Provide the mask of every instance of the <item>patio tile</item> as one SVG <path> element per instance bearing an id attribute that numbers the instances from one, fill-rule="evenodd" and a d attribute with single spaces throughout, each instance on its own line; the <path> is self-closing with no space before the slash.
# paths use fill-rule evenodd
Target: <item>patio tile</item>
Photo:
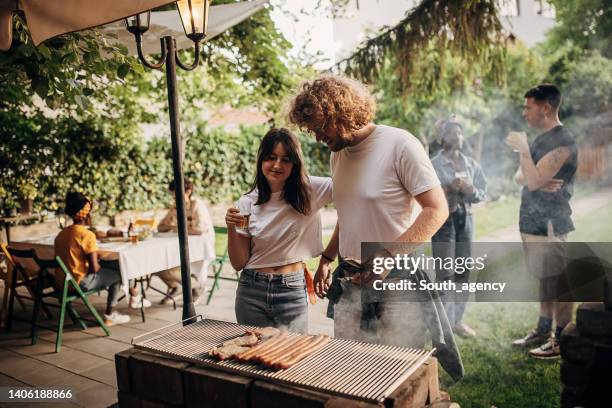
<path id="1" fill-rule="evenodd" d="M 27 386 L 27 384 L 4 374 L 0 374 L 0 386 L 7 387 L 20 387 Z"/>
<path id="2" fill-rule="evenodd" d="M 102 365 L 82 372 L 81 371 L 80 375 L 97 381 L 113 387 L 115 389 L 117 388 L 116 369 L 114 361 L 110 362 L 110 361 Z"/>
<path id="3" fill-rule="evenodd" d="M 75 349 L 71 349 L 67 347 L 63 347 L 61 353 L 55 353 L 55 344 L 47 341 L 40 341 L 35 345 L 16 347 L 9 349 L 20 354 L 29 356 L 57 367 L 65 369 L 73 373 L 79 373 L 102 365 L 108 361 L 108 360 Z"/>
<path id="4" fill-rule="evenodd" d="M 110 338 L 126 343 L 131 344 L 132 338 L 146 333 L 146 331 L 135 329 L 125 325 L 118 325 L 110 327 L 111 334 Z M 85 332 L 99 336 L 103 336 L 104 334 L 103 330 L 99 327 L 88 328 Z"/>
<path id="5" fill-rule="evenodd" d="M 90 387 L 76 393 L 76 400 L 79 405 L 89 408 L 105 408 L 117 402 L 117 393 L 116 388 L 101 383 L 97 383 Z"/>
<path id="6" fill-rule="evenodd" d="M 127 344 L 113 339 L 109 337 L 101 337 L 93 335 L 84 331 L 79 330 L 69 333 L 69 335 L 64 337 L 62 343 L 62 347 L 68 347 L 72 349 L 78 350 L 109 360 L 114 360 L 114 355 L 119 352 L 131 347 Z M 41 337 L 46 341 L 55 342 L 55 337 L 50 335 L 50 336 Z"/>
<path id="7" fill-rule="evenodd" d="M 0 373 L 7 375 L 21 381 L 27 382 L 23 376 L 33 371 L 40 369 L 41 362 L 33 358 L 21 355 L 9 350 L 0 350 Z"/>

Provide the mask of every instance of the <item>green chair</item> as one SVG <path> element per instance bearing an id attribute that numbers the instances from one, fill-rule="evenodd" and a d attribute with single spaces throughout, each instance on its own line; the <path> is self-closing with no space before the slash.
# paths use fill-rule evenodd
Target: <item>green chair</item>
<path id="1" fill-rule="evenodd" d="M 29 257 L 33 259 L 41 269 L 36 289 L 36 296 L 32 318 L 32 329 L 31 334 L 32 344 L 37 344 L 39 327 L 57 332 L 55 347 L 55 352 L 60 352 L 65 316 L 67 312 L 75 324 L 79 324 L 82 329 L 87 329 L 85 322 L 97 323 L 109 337 L 110 331 L 98 313 L 88 300 L 89 295 L 99 293 L 99 289 L 88 291 L 83 291 L 79 286 L 71 273 L 59 256 L 54 259 L 48 260 L 39 259 L 34 250 L 28 250 L 29 254 L 23 252 L 20 257 Z M 58 307 L 60 309 L 57 327 L 45 326 L 38 321 L 42 306 Z M 89 311 L 93 316 L 95 320 L 91 320 L 81 317 L 77 311 L 72 307 L 72 302 L 81 299 Z M 57 269 L 61 270 L 65 275 L 65 280 L 60 291 L 53 286 L 52 271 Z M 46 303 L 45 300 L 53 298 L 57 303 Z"/>
<path id="2" fill-rule="evenodd" d="M 216 258 L 211 265 L 212 267 L 214 280 L 208 295 L 206 305 L 208 305 L 213 297 L 214 291 L 220 288 L 220 283 L 218 282 L 222 279 L 233 280 L 237 280 L 239 276 L 239 272 L 235 270 L 236 277 L 235 279 L 231 278 L 227 278 L 221 277 L 222 270 L 224 265 L 229 259 L 228 252 L 228 247 L 226 243 L 224 251 L 222 255 L 217 254 Z M 214 229 L 216 234 L 227 234 L 227 227 L 216 227 L 215 225 Z"/>

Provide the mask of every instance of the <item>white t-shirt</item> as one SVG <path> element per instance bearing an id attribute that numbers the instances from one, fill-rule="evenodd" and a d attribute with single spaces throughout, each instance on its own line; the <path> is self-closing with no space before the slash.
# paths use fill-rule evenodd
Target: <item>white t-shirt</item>
<path id="1" fill-rule="evenodd" d="M 330 203 L 332 199 L 332 182 L 330 178 L 310 176 L 310 189 L 311 211 L 307 216 L 298 212 L 281 197 L 282 192 L 272 193 L 269 201 L 260 205 L 255 205 L 258 196 L 257 189 L 239 198 L 239 203 L 250 206 L 251 212 L 249 223 L 249 234 L 251 238 L 251 255 L 244 269 L 250 269 L 270 267 L 285 265 L 306 260 L 320 255 L 323 251 L 321 218 L 319 212 L 320 208 Z M 238 230 L 241 235 L 245 234 Z"/>
<path id="2" fill-rule="evenodd" d="M 339 242 L 339 252 L 342 257 L 348 257 L 361 260 L 361 242 L 393 242 L 412 225 L 413 197 L 440 185 L 439 180 L 428 156 L 419 140 L 405 130 L 378 124 L 374 131 L 364 140 L 355 146 L 348 147 L 331 155 L 331 167 L 333 182 L 333 200 L 337 209 L 340 229 Z"/>

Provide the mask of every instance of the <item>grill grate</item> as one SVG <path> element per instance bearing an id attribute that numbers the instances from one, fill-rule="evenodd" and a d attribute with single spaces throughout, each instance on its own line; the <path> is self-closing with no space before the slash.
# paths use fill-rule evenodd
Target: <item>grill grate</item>
<path id="1" fill-rule="evenodd" d="M 299 386 L 313 390 L 371 402 L 382 402 L 431 356 L 433 351 L 410 349 L 405 347 L 381 345 L 334 338 L 322 349 L 288 369 L 276 371 L 252 364 L 229 360 L 221 362 L 209 356 L 208 351 L 213 347 L 242 334 L 252 327 L 229 322 L 205 319 L 147 339 L 139 340 L 156 332 L 133 339 L 134 347 L 141 350 L 153 352 L 181 360 L 275 383 Z"/>

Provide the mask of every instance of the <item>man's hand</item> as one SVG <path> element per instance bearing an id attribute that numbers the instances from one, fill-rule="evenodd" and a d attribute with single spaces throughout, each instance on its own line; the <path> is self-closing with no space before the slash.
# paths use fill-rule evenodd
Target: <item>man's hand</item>
<path id="1" fill-rule="evenodd" d="M 314 284 L 315 292 L 319 298 L 324 299 L 330 286 L 332 277 L 330 265 L 331 262 L 321 257 L 314 279 Z"/>
<path id="2" fill-rule="evenodd" d="M 457 191 L 461 192 L 465 194 L 471 194 L 475 192 L 475 188 L 474 187 L 470 182 L 470 181 L 464 178 L 455 178 L 452 183 L 451 185 L 454 190 Z"/>
<path id="3" fill-rule="evenodd" d="M 527 136 L 525 132 L 510 132 L 506 139 L 506 144 L 515 150 L 521 153 L 528 152 L 529 150 L 529 145 L 527 141 Z"/>
<path id="4" fill-rule="evenodd" d="M 553 193 L 559 190 L 563 187 L 564 181 L 561 179 L 553 179 L 539 189 L 541 191 L 549 193 Z"/>

